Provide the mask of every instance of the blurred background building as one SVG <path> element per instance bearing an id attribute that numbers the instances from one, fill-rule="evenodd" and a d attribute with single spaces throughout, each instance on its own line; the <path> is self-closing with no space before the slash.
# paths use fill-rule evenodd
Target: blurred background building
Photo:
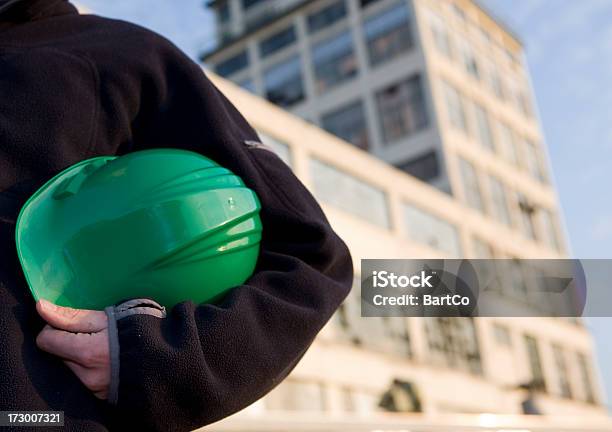
<path id="1" fill-rule="evenodd" d="M 610 430 L 591 337 L 580 320 L 545 318 L 485 318 L 475 319 L 431 318 L 361 318 L 358 285 L 360 258 L 553 258 L 566 257 L 568 251 L 558 205 L 520 40 L 512 31 L 472 0 L 214 0 L 208 2 L 217 14 L 218 47 L 202 55 L 202 61 L 224 79 L 212 76 L 216 83 L 320 201 L 331 222 L 351 248 L 357 272 L 354 291 L 288 379 L 269 395 L 215 427 L 219 430 L 298 430 L 309 423 L 313 430 L 372 430 L 378 421 L 397 431 L 410 422 L 410 430 L 461 430 L 457 424 L 512 430 Z M 515 280 L 507 294 L 518 301 L 525 281 L 518 261 Z M 541 421 L 504 418 L 522 413 L 543 414 Z M 385 413 L 402 413 L 403 417 L 377 417 Z M 350 423 L 362 418 L 370 424 Z"/>
<path id="2" fill-rule="evenodd" d="M 543 414 L 539 430 L 610 430 L 599 379 L 593 360 L 593 344 L 590 334 L 578 319 L 540 318 L 361 318 L 358 281 L 361 258 L 507 257 L 518 258 L 564 257 L 564 252 L 548 242 L 538 225 L 535 237 L 504 223 L 492 214 L 480 211 L 356 148 L 352 145 L 224 80 L 213 76 L 214 81 L 258 131 L 261 137 L 292 169 L 320 201 L 332 224 L 351 248 L 357 272 L 355 290 L 289 377 L 271 393 L 242 412 L 218 425 L 218 430 L 372 430 L 349 422 L 360 418 L 376 424 L 381 413 L 418 413 L 436 421 L 453 415 L 487 413 L 486 421 L 495 423 L 500 415 Z M 520 303 L 526 282 L 517 260 L 516 277 L 507 289 L 507 296 Z M 508 207 L 512 220 L 520 224 L 523 220 L 519 207 Z M 493 205 L 494 198 L 487 194 L 482 197 L 486 209 Z M 436 429 L 409 429 L 414 430 L 464 430 L 447 426 Z M 569 416 L 580 421 L 570 429 L 571 420 L 558 420 Z M 592 429 L 589 424 L 606 423 L 605 429 Z M 408 421 L 393 417 L 395 422 Z"/>
<path id="3" fill-rule="evenodd" d="M 474 1 L 404 0 L 214 0 L 208 4 L 216 10 L 219 46 L 201 57 L 217 74 L 307 121 L 302 122 L 227 84 L 219 84 L 252 123 L 321 201 L 333 224 L 351 248 L 358 269 L 360 258 L 466 257 L 535 258 L 567 256 L 555 190 L 551 185 L 546 152 L 535 109 L 521 43 L 515 34 Z M 426 413 L 571 414 L 587 419 L 606 416 L 599 381 L 593 365 L 591 337 L 578 320 L 551 319 L 478 319 L 360 318 L 358 287 L 291 376 L 279 388 L 250 408 L 250 412 L 294 411 L 328 413 L 422 412 Z M 523 283 L 517 262 L 517 285 Z M 362 149 L 397 168 L 377 161 Z M 322 133 L 314 124 L 341 138 Z"/>
<path id="4" fill-rule="evenodd" d="M 472 178 L 469 157 L 458 161 L 456 147 L 472 141 L 478 151 L 495 157 L 485 159 L 485 163 L 509 166 L 513 177 L 546 185 L 548 175 L 541 134 L 532 104 L 532 96 L 521 44 L 516 35 L 472 1 L 340 0 L 215 0 L 210 3 L 217 15 L 218 47 L 202 56 L 202 60 L 220 75 L 288 110 L 415 176 L 453 194 L 459 189 L 459 171 Z M 479 205 L 472 196 L 473 205 Z"/>

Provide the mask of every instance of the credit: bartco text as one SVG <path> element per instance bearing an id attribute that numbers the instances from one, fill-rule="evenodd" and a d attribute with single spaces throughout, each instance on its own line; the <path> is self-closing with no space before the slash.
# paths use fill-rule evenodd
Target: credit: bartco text
<path id="1" fill-rule="evenodd" d="M 460 294 L 450 295 L 450 294 L 438 296 L 434 295 L 422 295 L 422 296 L 410 294 L 395 296 L 386 296 L 381 294 L 373 295 L 373 304 L 376 306 L 454 306 L 470 306 L 470 297 L 459 295 Z"/>
<path id="2" fill-rule="evenodd" d="M 433 271 L 428 271 L 422 270 L 418 273 L 410 275 L 399 275 L 393 272 L 383 271 L 372 271 L 372 284 L 373 288 L 410 288 L 416 289 L 416 293 L 409 293 L 398 295 L 375 294 L 372 298 L 373 305 L 378 306 L 465 306 L 469 306 L 471 301 L 469 297 L 457 294 L 443 294 L 436 295 L 430 294 L 426 294 L 420 291 L 430 292 L 434 287 L 433 279 L 437 272 Z"/>

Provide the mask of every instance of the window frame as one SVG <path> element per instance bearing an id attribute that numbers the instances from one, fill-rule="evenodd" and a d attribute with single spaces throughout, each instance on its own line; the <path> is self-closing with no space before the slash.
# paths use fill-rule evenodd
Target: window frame
<path id="1" fill-rule="evenodd" d="M 415 205 L 404 200 L 401 204 L 402 219 L 407 238 L 413 241 L 444 253 L 449 254 L 453 257 L 460 257 L 462 254 L 462 245 L 458 227 L 450 222 Z M 444 241 L 440 241 L 443 231 L 445 236 Z M 419 225 L 418 229 L 412 224 Z M 422 223 L 427 220 L 427 223 Z"/>
<path id="2" fill-rule="evenodd" d="M 301 55 L 296 53 L 277 62 L 269 66 L 262 71 L 263 89 L 266 99 L 275 104 L 284 108 L 290 107 L 302 102 L 306 99 L 306 88 L 304 80 L 303 65 Z M 298 73 L 297 76 L 290 79 L 278 80 L 281 84 L 276 87 L 283 87 L 293 80 L 299 79 L 301 89 L 301 93 L 300 97 L 285 104 L 286 103 L 281 104 L 271 99 L 270 94 L 269 75 L 274 71 L 281 75 L 279 71 L 282 67 L 286 67 L 287 69 L 296 64 L 298 65 L 297 69 Z"/>
<path id="3" fill-rule="evenodd" d="M 363 150 L 368 150 L 370 146 L 368 122 L 365 104 L 362 99 L 357 99 L 353 101 L 334 108 L 335 109 L 322 114 L 320 122 L 322 128 L 344 140 Z M 362 130 L 360 131 L 359 135 L 363 134 L 365 139 L 364 144 L 356 143 L 346 136 L 339 134 L 331 128 L 329 122 L 331 118 L 338 118 L 339 116 L 346 115 L 347 112 L 352 110 L 357 108 L 361 112 L 360 121 L 343 122 L 345 126 L 348 123 L 352 126 L 356 124 L 362 126 Z"/>
<path id="4" fill-rule="evenodd" d="M 374 97 L 376 105 L 377 118 L 383 146 L 390 146 L 402 140 L 415 135 L 429 127 L 430 123 L 429 107 L 421 74 L 416 73 L 392 83 L 375 91 Z M 398 134 L 389 135 L 392 126 L 398 130 Z M 408 114 L 412 123 L 408 125 L 405 119 Z M 391 120 L 399 120 L 393 125 L 389 124 Z M 389 113 L 395 114 L 395 118 L 390 117 Z M 390 95 L 396 93 L 396 97 Z"/>
<path id="5" fill-rule="evenodd" d="M 332 207 L 370 224 L 386 230 L 390 230 L 394 227 L 391 214 L 389 198 L 386 190 L 343 169 L 339 168 L 328 162 L 315 156 L 311 156 L 308 161 L 309 170 L 312 180 L 312 189 L 315 196 L 323 202 Z M 353 198 L 357 195 L 357 199 L 361 193 L 362 197 L 359 205 L 347 204 L 348 201 L 343 201 L 339 199 L 343 196 L 340 192 L 342 187 L 342 181 L 351 183 L 348 188 L 354 188 L 349 195 Z M 335 178 L 333 190 L 322 183 L 318 183 L 321 174 L 320 169 L 326 170 L 334 175 L 340 177 Z M 372 212 L 373 197 L 377 197 L 379 207 L 377 213 Z M 334 198 L 329 199 L 328 193 L 331 191 Z M 361 205 L 364 202 L 368 202 L 370 207 Z"/>
<path id="6" fill-rule="evenodd" d="M 313 35 L 336 24 L 344 19 L 346 19 L 349 13 L 345 0 L 336 0 L 308 14 L 305 19 L 306 28 L 309 35 Z M 333 15 L 330 21 L 328 18 L 323 24 L 318 24 L 315 27 L 312 23 L 314 19 L 326 15 L 324 14 L 329 14 Z M 335 8 L 343 11 L 337 15 L 333 12 Z"/>
<path id="7" fill-rule="evenodd" d="M 464 197 L 464 202 L 471 208 L 484 214 L 485 212 L 485 205 L 482 188 L 479 174 L 474 164 L 462 157 L 458 157 L 459 169 L 459 173 L 462 180 L 462 186 Z M 471 176 L 468 180 L 467 176 Z M 467 184 L 469 183 L 473 183 L 473 185 Z M 475 191 L 475 195 L 471 193 Z"/>
<path id="8" fill-rule="evenodd" d="M 533 390 L 545 393 L 547 392 L 547 384 L 541 356 L 540 347 L 538 341 L 534 336 L 527 334 L 523 335 L 523 340 L 528 359 L 529 369 L 532 379 L 531 385 Z"/>
<path id="9" fill-rule="evenodd" d="M 414 20 L 408 5 L 403 2 L 399 2 L 366 18 L 362 23 L 362 31 L 364 39 L 364 45 L 366 49 L 368 63 L 371 68 L 375 68 L 391 61 L 414 49 L 415 45 L 415 39 Z M 386 38 L 394 38 L 396 42 L 401 42 L 398 49 L 390 50 L 382 54 L 374 55 L 375 51 L 373 47 L 377 42 Z M 401 14 L 397 13 L 401 8 Z"/>
<path id="10" fill-rule="evenodd" d="M 352 32 L 350 28 L 339 32 L 327 38 L 312 45 L 311 50 L 312 67 L 314 82 L 317 93 L 321 94 L 337 87 L 357 77 L 359 70 L 357 55 Z M 325 70 L 329 69 L 335 72 L 342 69 L 343 62 L 352 62 L 352 68 L 349 73 L 337 76 L 336 78 L 326 81 L 322 79 L 321 70 Z"/>
<path id="11" fill-rule="evenodd" d="M 491 207 L 493 215 L 497 221 L 508 227 L 512 227 L 512 220 L 508 197 L 507 189 L 502 181 L 498 178 L 491 174 L 488 174 L 488 187 L 491 200 Z"/>
<path id="12" fill-rule="evenodd" d="M 460 91 L 454 86 L 446 81 L 442 81 L 443 89 L 443 97 L 444 97 L 447 119 L 451 127 L 462 132 L 467 135 L 471 134 L 469 125 L 466 100 Z"/>
<path id="13" fill-rule="evenodd" d="M 215 73 L 221 76 L 221 77 L 228 78 L 240 72 L 244 71 L 249 68 L 250 64 L 250 58 L 248 50 L 246 47 L 234 54 L 224 58 L 223 60 L 215 64 L 214 69 Z M 220 69 L 232 62 L 238 62 L 241 64 L 237 69 L 235 68 L 228 72 L 221 71 Z"/>

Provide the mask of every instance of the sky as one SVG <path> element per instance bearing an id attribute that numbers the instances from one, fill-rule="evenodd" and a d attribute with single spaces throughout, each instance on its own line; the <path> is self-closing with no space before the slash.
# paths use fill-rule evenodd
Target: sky
<path id="1" fill-rule="evenodd" d="M 527 60 L 557 188 L 573 255 L 577 258 L 612 258 L 612 0 L 480 0 L 496 15 L 517 32 L 525 44 Z M 609 400 L 608 407 L 612 407 L 612 318 L 589 318 L 586 323 L 596 340 L 600 368 Z"/>
<path id="2" fill-rule="evenodd" d="M 612 0 L 480 0 L 488 9 L 515 30 L 526 46 L 526 56 L 550 158 L 572 254 L 575 258 L 612 258 Z M 195 59 L 201 51 L 215 45 L 214 17 L 202 7 L 204 0 L 118 0 L 80 0 L 79 4 L 100 15 L 128 20 L 163 34 Z M 598 346 L 599 362 L 608 394 L 612 399 L 612 344 L 609 337 L 612 332 L 612 318 L 593 318 L 587 320 L 587 325 L 594 335 Z"/>

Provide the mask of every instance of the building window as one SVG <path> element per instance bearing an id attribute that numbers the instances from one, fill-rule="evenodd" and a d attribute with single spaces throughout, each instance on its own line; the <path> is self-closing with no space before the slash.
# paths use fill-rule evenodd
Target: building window
<path id="1" fill-rule="evenodd" d="M 367 44 L 370 64 L 374 66 L 390 60 L 402 53 L 409 50 L 413 45 L 407 4 L 401 3 L 364 22 L 364 32 Z"/>
<path id="2" fill-rule="evenodd" d="M 481 145 L 486 148 L 493 151 L 495 149 L 495 145 L 492 131 L 491 126 L 488 115 L 484 108 L 480 105 L 475 102 L 474 107 L 479 140 Z"/>
<path id="3" fill-rule="evenodd" d="M 561 347 L 557 345 L 553 345 L 552 348 L 556 369 L 557 378 L 558 378 L 559 395 L 564 398 L 572 398 L 572 393 L 570 384 L 569 379 L 569 374 L 565 357 L 565 353 Z"/>
<path id="4" fill-rule="evenodd" d="M 518 154 L 516 146 L 517 146 L 514 134 L 510 127 L 503 123 L 498 123 L 499 127 L 499 140 L 502 153 L 503 157 L 511 163 L 517 165 L 518 165 Z"/>
<path id="5" fill-rule="evenodd" d="M 581 353 L 577 353 L 577 359 L 578 365 L 582 387 L 584 399 L 586 402 L 594 404 L 596 403 L 595 393 L 594 391 L 590 368 L 589 363 L 586 356 Z"/>
<path id="6" fill-rule="evenodd" d="M 347 306 L 344 302 L 339 307 L 335 315 L 342 334 L 348 334 L 350 331 L 350 322 L 348 317 Z"/>
<path id="7" fill-rule="evenodd" d="M 478 29 L 482 44 L 483 44 L 485 48 L 489 48 L 491 43 L 491 36 L 487 30 L 483 27 L 479 27 Z"/>
<path id="8" fill-rule="evenodd" d="M 519 91 L 517 95 L 517 101 L 519 108 L 523 114 L 527 117 L 531 117 L 533 114 L 533 112 L 529 96 L 528 95 L 525 91 Z"/>
<path id="9" fill-rule="evenodd" d="M 492 76 L 491 77 L 491 86 L 494 93 L 500 100 L 505 100 L 506 97 L 505 92 L 504 86 L 499 75 L 497 71 L 494 71 Z"/>
<path id="10" fill-rule="evenodd" d="M 481 358 L 478 340 L 473 318 L 440 317 L 434 318 L 425 318 L 425 324 L 426 334 L 430 356 L 433 363 L 459 370 L 463 370 L 475 374 L 482 374 L 482 369 Z"/>
<path id="11" fill-rule="evenodd" d="M 264 400 L 265 406 L 269 411 L 301 411 L 322 412 L 326 410 L 325 388 L 323 384 L 315 381 L 298 381 L 291 379 L 285 381 L 266 396 Z"/>
<path id="12" fill-rule="evenodd" d="M 546 392 L 546 384 L 542 367 L 540 354 L 537 341 L 534 337 L 526 335 L 525 334 L 524 339 L 531 375 L 531 386 L 533 390 Z"/>
<path id="13" fill-rule="evenodd" d="M 467 133 L 468 129 L 467 119 L 465 105 L 463 98 L 455 88 L 448 83 L 444 83 L 444 93 L 449 121 L 452 126 Z"/>
<path id="14" fill-rule="evenodd" d="M 301 68 L 301 61 L 299 56 L 294 56 L 287 60 L 271 67 L 264 72 L 264 80 L 266 95 L 267 99 L 274 103 L 283 107 L 288 107 L 297 103 L 304 99 L 304 91 Z"/>
<path id="15" fill-rule="evenodd" d="M 349 79 L 355 76 L 357 72 L 357 63 L 353 48 L 352 34 L 348 30 L 339 35 L 318 44 L 313 49 L 312 55 L 313 59 L 317 91 L 321 93 L 336 85 Z"/>
<path id="16" fill-rule="evenodd" d="M 334 316 L 337 330 L 336 339 L 340 341 L 348 342 L 354 345 L 359 346 L 363 344 L 364 340 L 360 330 L 361 316 L 361 298 L 359 294 L 359 288 L 361 281 L 361 276 L 355 272 L 353 280 L 352 288 L 348 295 Z"/>
<path id="17" fill-rule="evenodd" d="M 452 58 L 452 52 L 449 34 L 444 23 L 441 18 L 435 15 L 430 14 L 430 23 L 431 31 L 435 46 L 438 51 L 445 56 L 450 59 Z"/>
<path id="18" fill-rule="evenodd" d="M 459 49 L 461 60 L 466 71 L 470 75 L 474 78 L 478 80 L 480 79 L 480 71 L 479 66 L 476 60 L 473 50 L 469 44 L 462 40 L 459 44 Z"/>
<path id="19" fill-rule="evenodd" d="M 231 17 L 229 3 L 229 1 L 225 1 L 227 2 L 222 3 L 219 8 L 217 14 L 219 22 L 222 24 L 229 22 Z"/>
<path id="20" fill-rule="evenodd" d="M 217 64 L 215 67 L 215 72 L 223 77 L 227 77 L 241 70 L 246 68 L 249 64 L 248 55 L 246 50 L 245 50 Z"/>
<path id="21" fill-rule="evenodd" d="M 528 303 L 527 292 L 527 285 L 526 272 L 528 271 L 520 259 L 513 257 L 508 258 L 491 263 L 493 269 L 497 272 L 493 276 L 492 281 L 492 285 L 500 294 L 514 302 L 521 303 Z"/>
<path id="22" fill-rule="evenodd" d="M 262 3 L 266 2 L 268 0 L 242 0 L 242 6 L 245 10 Z"/>
<path id="23" fill-rule="evenodd" d="M 406 319 L 401 317 L 374 317 L 368 318 L 367 323 L 359 323 L 357 332 L 359 344 L 363 347 L 376 352 L 382 352 L 407 357 L 411 357 L 411 348 L 408 328 Z"/>
<path id="24" fill-rule="evenodd" d="M 423 181 L 430 181 L 436 178 L 440 175 L 440 168 L 436 151 L 432 151 L 399 164 L 397 167 L 407 173 Z"/>
<path id="25" fill-rule="evenodd" d="M 310 166 L 315 196 L 330 205 L 354 215 L 374 224 L 387 228 L 390 227 L 386 195 L 383 191 L 329 165 L 316 159 L 311 159 Z"/>
<path id="26" fill-rule="evenodd" d="M 467 23 L 467 17 L 465 11 L 458 5 L 454 3 L 452 6 L 453 11 L 455 14 L 461 25 L 466 25 Z"/>
<path id="27" fill-rule="evenodd" d="M 314 33 L 324 28 L 328 27 L 342 19 L 348 14 L 344 0 L 340 0 L 335 2 L 308 16 L 307 21 L 308 30 L 310 33 Z"/>
<path id="28" fill-rule="evenodd" d="M 525 269 L 521 261 L 517 258 L 513 258 L 510 260 L 506 261 L 508 271 L 506 275 L 509 278 L 507 287 L 511 288 L 512 294 L 515 298 L 526 302 L 527 286 L 525 275 Z"/>
<path id="29" fill-rule="evenodd" d="M 510 211 L 509 213 L 507 194 L 504 186 L 496 177 L 489 175 L 489 183 L 492 206 L 493 214 L 497 220 L 505 225 L 510 226 L 511 222 Z"/>
<path id="30" fill-rule="evenodd" d="M 509 100 L 516 108 L 518 110 L 522 111 L 521 103 L 520 99 L 521 95 L 520 96 L 521 91 L 519 87 L 518 80 L 511 77 L 506 82 L 506 87 L 508 92 Z"/>
<path id="31" fill-rule="evenodd" d="M 505 47 L 504 52 L 504 53 L 509 63 L 510 63 L 514 66 L 516 66 L 520 64 L 517 54 Z"/>
<path id="32" fill-rule="evenodd" d="M 412 354 L 408 324 L 408 320 L 403 317 L 381 317 L 384 329 L 385 329 L 385 338 L 390 343 L 387 347 L 387 351 L 392 353 L 401 355 L 409 358 Z"/>
<path id="33" fill-rule="evenodd" d="M 561 251 L 561 242 L 558 234 L 558 230 L 555 215 L 549 210 L 542 208 L 538 211 L 540 218 L 541 235 L 546 245 L 558 251 Z"/>
<path id="34" fill-rule="evenodd" d="M 494 94 L 501 100 L 505 100 L 505 91 L 498 71 L 496 66 L 491 65 L 488 75 L 489 77 L 489 85 Z"/>
<path id="35" fill-rule="evenodd" d="M 275 33 L 264 39 L 259 43 L 260 56 L 264 57 L 279 51 L 294 43 L 296 40 L 296 34 L 295 29 L 293 25 L 284 29 Z"/>
<path id="36" fill-rule="evenodd" d="M 484 211 L 482 196 L 479 180 L 474 167 L 471 163 L 462 158 L 459 158 L 460 171 L 463 184 L 465 202 L 471 207 L 482 212 Z"/>
<path id="37" fill-rule="evenodd" d="M 505 326 L 495 323 L 497 324 L 493 324 L 493 328 L 494 338 L 497 343 L 502 346 L 508 347 L 512 347 L 511 335 L 509 329 Z"/>
<path id="38" fill-rule="evenodd" d="M 360 0 L 360 4 L 362 8 L 365 8 L 381 0 Z"/>
<path id="39" fill-rule="evenodd" d="M 428 124 L 428 118 L 420 76 L 416 75 L 408 79 L 379 91 L 376 96 L 380 121 L 382 129 L 383 138 L 385 143 L 390 143 L 415 133 L 420 130 L 424 129 Z"/>
<path id="40" fill-rule="evenodd" d="M 542 182 L 547 182 L 547 177 L 546 172 L 544 168 L 540 150 L 534 142 L 527 140 L 524 141 L 525 156 L 527 168 L 532 176 Z"/>
<path id="41" fill-rule="evenodd" d="M 257 131 L 258 135 L 261 139 L 262 143 L 268 146 L 278 155 L 280 159 L 284 161 L 288 166 L 292 166 L 291 157 L 291 151 L 289 146 L 285 143 L 261 131 Z"/>
<path id="42" fill-rule="evenodd" d="M 513 79 L 510 79 L 507 84 L 507 88 L 510 95 L 511 102 L 514 104 L 518 111 L 520 111 L 524 116 L 528 118 L 532 116 L 532 109 L 528 92 L 526 89 L 527 85 L 522 77 L 517 76 Z"/>
<path id="43" fill-rule="evenodd" d="M 534 214 L 536 209 L 534 205 L 530 203 L 526 196 L 521 193 L 516 193 L 519 210 L 521 221 L 521 225 L 524 235 L 532 240 L 536 240 L 536 232 L 534 224 Z"/>
<path id="44" fill-rule="evenodd" d="M 409 238 L 416 242 L 420 243 L 453 256 L 457 257 L 461 255 L 461 249 L 457 229 L 453 225 L 410 204 L 403 203 L 404 223 Z"/>
<path id="45" fill-rule="evenodd" d="M 358 100 L 348 105 L 322 116 L 322 127 L 329 132 L 351 143 L 357 147 L 366 150 L 368 149 L 368 135 L 366 118 L 362 101 Z"/>

